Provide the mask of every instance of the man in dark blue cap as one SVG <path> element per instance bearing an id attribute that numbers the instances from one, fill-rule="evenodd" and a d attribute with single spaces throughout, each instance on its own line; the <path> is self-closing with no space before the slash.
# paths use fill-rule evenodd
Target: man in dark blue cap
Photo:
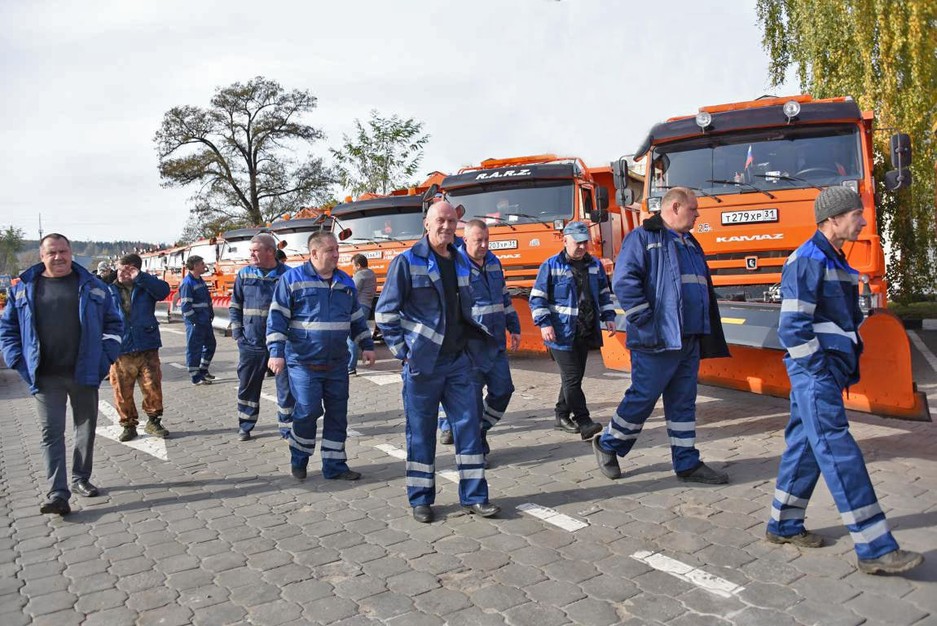
<path id="1" fill-rule="evenodd" d="M 584 222 L 570 222 L 564 229 L 564 249 L 541 265 L 529 299 L 534 324 L 540 327 L 543 340 L 559 367 L 561 376 L 561 387 L 555 409 L 555 429 L 580 434 L 582 440 L 589 441 L 603 427 L 591 419 L 582 388 L 582 383 L 589 351 L 602 347 L 602 324 L 611 333 L 615 333 L 615 312 L 606 274 L 600 263 L 588 253 L 590 238 L 589 228 Z"/>

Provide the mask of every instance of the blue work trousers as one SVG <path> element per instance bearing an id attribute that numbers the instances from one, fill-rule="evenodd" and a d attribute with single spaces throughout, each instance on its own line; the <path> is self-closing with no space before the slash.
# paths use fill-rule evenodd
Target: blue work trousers
<path id="1" fill-rule="evenodd" d="M 323 416 L 323 430 L 320 442 L 322 462 L 322 473 L 325 478 L 334 478 L 349 469 L 345 449 L 347 434 L 347 412 L 349 388 L 348 375 L 343 361 L 324 369 L 301 364 L 290 364 L 287 368 L 291 392 L 295 400 L 292 425 L 288 438 L 291 454 L 291 466 L 306 468 L 310 457 L 315 451 L 318 418 Z"/>
<path id="2" fill-rule="evenodd" d="M 361 352 L 360 348 L 350 335 L 347 341 L 349 352 L 348 372 L 350 373 L 356 371 L 358 359 L 359 359 Z M 370 307 L 359 304 L 359 308 L 363 313 L 366 323 L 370 316 Z"/>
<path id="3" fill-rule="evenodd" d="M 200 381 L 208 371 L 216 349 L 216 340 L 211 324 L 193 324 L 186 321 L 186 364 L 193 383 Z"/>
<path id="4" fill-rule="evenodd" d="M 842 397 L 842 388 L 827 371 L 817 377 L 786 358 L 786 364 L 791 383 L 791 416 L 785 432 L 786 448 L 782 456 L 768 526 L 768 531 L 781 536 L 793 536 L 804 530 L 805 510 L 819 478 L 822 474 L 844 523 L 853 539 L 857 556 L 861 559 L 874 559 L 899 548 L 889 529 L 886 518 L 879 505 L 861 451 L 850 432 Z"/>
<path id="5" fill-rule="evenodd" d="M 493 360 L 483 363 L 477 364 L 473 371 L 473 376 L 476 388 L 476 400 L 480 403 L 479 410 L 481 417 L 481 429 L 486 432 L 501 420 L 508 406 L 515 389 L 512 380 L 507 352 L 501 349 Z M 451 428 L 444 409 L 440 406 L 439 413 L 439 429 L 448 432 Z M 487 388 L 487 394 L 483 393 Z"/>
<path id="6" fill-rule="evenodd" d="M 49 489 L 47 494 L 50 499 L 57 498 L 68 500 L 72 494 L 68 486 L 66 462 L 66 405 L 71 402 L 74 431 L 74 447 L 72 461 L 72 483 L 90 480 L 92 471 L 96 424 L 98 413 L 99 388 L 80 385 L 70 376 L 40 375 L 37 379 L 38 392 L 34 395 L 41 431 L 41 450 Z"/>
<path id="7" fill-rule="evenodd" d="M 685 338 L 681 350 L 672 350 L 655 353 L 631 351 L 631 383 L 610 422 L 601 435 L 600 444 L 606 450 L 613 451 L 619 456 L 625 456 L 632 449 L 647 419 L 653 411 L 658 400 L 663 396 L 664 412 L 671 449 L 672 463 L 675 473 L 695 469 L 700 463 L 699 453 L 695 446 L 695 439 L 697 383 L 700 359 L 698 338 Z"/>
<path id="8" fill-rule="evenodd" d="M 488 487 L 484 472 L 484 455 L 482 450 L 479 408 L 471 361 L 464 351 L 456 354 L 445 354 L 438 356 L 432 374 L 413 373 L 408 362 L 402 370 L 403 388 L 403 404 L 406 417 L 406 434 L 407 450 L 406 479 L 408 498 L 411 506 L 432 505 L 435 499 L 435 459 L 438 407 L 442 405 L 451 422 L 459 481 L 459 496 L 462 506 L 488 502 Z"/>
<path id="9" fill-rule="evenodd" d="M 239 359 L 237 371 L 239 382 L 237 397 L 237 403 L 239 430 L 249 433 L 254 427 L 258 419 L 263 382 L 267 375 L 267 363 L 269 359 L 269 352 L 264 348 L 238 343 Z M 277 414 L 280 435 L 284 438 L 288 437 L 295 402 L 290 390 L 289 377 L 287 371 L 282 371 L 275 379 L 277 395 Z"/>

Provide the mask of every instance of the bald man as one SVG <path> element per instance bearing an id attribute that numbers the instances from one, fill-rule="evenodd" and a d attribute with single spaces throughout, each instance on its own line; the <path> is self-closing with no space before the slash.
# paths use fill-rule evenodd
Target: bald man
<path id="1" fill-rule="evenodd" d="M 426 235 L 410 249 L 396 257 L 391 264 L 376 308 L 375 319 L 383 334 L 386 345 L 403 363 L 403 399 L 406 421 L 407 454 L 406 475 L 408 497 L 416 521 L 426 523 L 433 521 L 432 505 L 435 498 L 435 460 L 437 408 L 442 405 L 451 423 L 460 479 L 459 490 L 460 502 L 468 512 L 485 517 L 495 516 L 501 509 L 488 502 L 488 487 L 485 479 L 479 408 L 473 392 L 472 360 L 466 350 L 468 340 L 473 337 L 488 338 L 491 332 L 472 318 L 473 295 L 470 285 L 470 264 L 453 246 L 458 217 L 455 208 L 443 199 L 431 205 L 424 220 Z"/>

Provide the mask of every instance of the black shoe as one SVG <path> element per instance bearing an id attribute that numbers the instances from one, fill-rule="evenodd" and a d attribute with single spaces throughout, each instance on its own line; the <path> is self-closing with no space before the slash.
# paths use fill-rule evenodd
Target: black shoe
<path id="1" fill-rule="evenodd" d="M 212 384 L 212 381 L 206 378 L 201 378 L 193 382 L 193 385 L 199 386 L 210 385 Z"/>
<path id="2" fill-rule="evenodd" d="M 76 493 L 84 497 L 96 497 L 100 494 L 98 488 L 86 480 L 80 480 L 72 484 L 71 490 Z"/>
<path id="3" fill-rule="evenodd" d="M 616 453 L 606 451 L 601 445 L 600 440 L 601 436 L 595 436 L 592 440 L 592 444 L 596 461 L 599 468 L 603 475 L 612 480 L 615 480 L 621 477 L 621 472 Z"/>
<path id="4" fill-rule="evenodd" d="M 203 375 L 203 378 L 210 381 L 214 381 L 216 378 L 214 375 L 206 371 Z"/>
<path id="5" fill-rule="evenodd" d="M 555 416 L 555 422 L 554 429 L 563 431 L 572 434 L 576 434 L 580 433 L 580 426 L 568 417 Z"/>
<path id="6" fill-rule="evenodd" d="M 924 559 L 923 555 L 912 551 L 907 551 L 898 549 L 874 559 L 857 559 L 858 570 L 867 574 L 893 574 L 905 572 L 921 564 Z"/>
<path id="7" fill-rule="evenodd" d="M 239 430 L 237 436 L 239 441 L 248 441 L 251 439 L 251 435 L 250 431 Z"/>
<path id="8" fill-rule="evenodd" d="M 355 481 L 360 479 L 362 475 L 361 473 L 350 469 L 332 477 L 327 477 L 327 479 L 332 480 L 336 480 Z"/>
<path id="9" fill-rule="evenodd" d="M 487 430 L 481 430 L 481 440 L 483 453 L 486 457 L 490 452 L 490 447 L 488 443 L 487 436 Z"/>
<path id="10" fill-rule="evenodd" d="M 439 442 L 444 445 L 453 445 L 453 436 L 451 430 L 441 430 L 439 438 Z"/>
<path id="11" fill-rule="evenodd" d="M 135 426 L 127 426 L 129 427 L 124 427 L 121 433 L 118 437 L 118 441 L 125 442 L 133 439 L 137 437 L 137 432 Z"/>
<path id="12" fill-rule="evenodd" d="M 728 474 L 714 470 L 710 468 L 701 461 L 698 466 L 692 470 L 685 471 L 677 473 L 678 478 L 684 482 L 694 482 L 708 484 L 727 484 L 729 480 Z"/>
<path id="13" fill-rule="evenodd" d="M 481 503 L 465 506 L 463 508 L 467 513 L 478 515 L 482 517 L 494 517 L 501 511 L 500 507 L 489 502 L 487 503 Z"/>
<path id="14" fill-rule="evenodd" d="M 305 480 L 307 476 L 307 471 L 305 467 L 301 467 L 291 466 L 291 474 L 295 479 L 300 480 Z"/>
<path id="15" fill-rule="evenodd" d="M 580 422 L 580 433 L 582 441 L 590 441 L 592 438 L 603 430 L 603 426 L 599 423 L 593 421 L 587 418 L 587 420 Z"/>
<path id="16" fill-rule="evenodd" d="M 67 501 L 61 498 L 54 498 L 41 504 L 40 509 L 40 514 L 57 514 L 64 517 L 70 513 L 71 511 L 70 507 Z"/>
<path id="17" fill-rule="evenodd" d="M 357 376 L 357 370 L 355 369 L 351 369 L 353 370 L 348 370 L 348 375 L 351 376 Z"/>
<path id="18" fill-rule="evenodd" d="M 420 523 L 431 523 L 434 519 L 434 514 L 430 505 L 419 505 L 414 507 L 413 508 L 413 518 Z"/>

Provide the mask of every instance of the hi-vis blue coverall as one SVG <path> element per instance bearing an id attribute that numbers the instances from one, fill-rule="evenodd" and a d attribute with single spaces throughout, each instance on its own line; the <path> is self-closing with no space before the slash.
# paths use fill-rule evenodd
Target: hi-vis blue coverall
<path id="1" fill-rule="evenodd" d="M 186 364 L 193 383 L 200 381 L 208 371 L 216 349 L 216 341 L 212 327 L 213 311 L 210 293 L 204 280 L 189 273 L 184 278 L 179 289 L 179 304 L 186 327 Z"/>

